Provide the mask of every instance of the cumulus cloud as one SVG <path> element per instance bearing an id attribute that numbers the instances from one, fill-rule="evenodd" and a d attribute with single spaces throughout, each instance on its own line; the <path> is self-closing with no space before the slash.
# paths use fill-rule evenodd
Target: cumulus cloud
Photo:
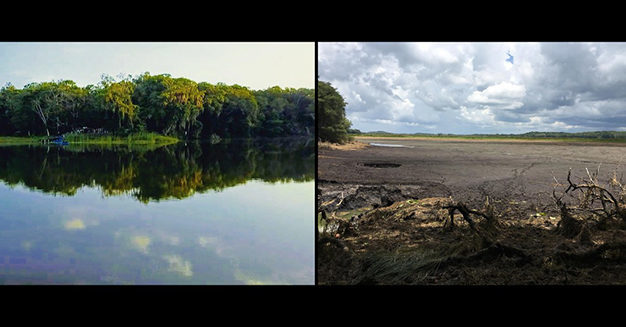
<path id="1" fill-rule="evenodd" d="M 522 101 L 526 94 L 526 90 L 524 85 L 514 84 L 507 82 L 503 82 L 488 87 L 482 91 L 474 91 L 467 99 L 468 102 L 490 106 L 502 109 L 517 109 L 524 105 Z"/>
<path id="2" fill-rule="evenodd" d="M 516 133 L 534 130 L 569 131 L 625 129 L 626 123 L 626 43 L 412 43 L 374 42 L 370 43 L 319 43 L 319 79 L 329 82 L 338 89 L 347 102 L 346 112 L 354 127 L 363 130 L 383 130 L 399 132 L 505 133 L 510 132 Z"/>

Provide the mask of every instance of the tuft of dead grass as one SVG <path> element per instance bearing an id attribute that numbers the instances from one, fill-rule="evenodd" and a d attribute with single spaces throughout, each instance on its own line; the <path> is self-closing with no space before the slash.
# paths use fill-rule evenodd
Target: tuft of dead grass
<path id="1" fill-rule="evenodd" d="M 348 151 L 359 150 L 363 149 L 369 146 L 368 144 L 358 141 L 350 141 L 344 144 L 340 144 L 327 142 L 318 142 L 318 149 L 325 150 L 344 150 Z"/>

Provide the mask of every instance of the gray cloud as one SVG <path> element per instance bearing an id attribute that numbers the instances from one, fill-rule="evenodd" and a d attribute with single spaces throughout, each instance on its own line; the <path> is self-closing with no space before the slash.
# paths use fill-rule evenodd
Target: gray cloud
<path id="1" fill-rule="evenodd" d="M 355 128 L 410 132 L 428 131 L 462 133 L 487 132 L 523 132 L 533 130 L 557 130 L 568 131 L 626 129 L 626 43 L 319 43 L 319 65 L 320 79 L 331 82 L 349 102 L 346 111 Z M 507 61 L 507 52 L 514 56 L 514 65 Z"/>

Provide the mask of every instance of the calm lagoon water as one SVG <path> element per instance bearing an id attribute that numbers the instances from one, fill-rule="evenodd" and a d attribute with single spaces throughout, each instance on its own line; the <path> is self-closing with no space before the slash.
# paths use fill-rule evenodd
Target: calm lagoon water
<path id="1" fill-rule="evenodd" d="M 16 146 L 0 147 L 0 284 L 314 284 L 314 142 L 288 140 L 247 140 L 218 145 L 200 144 L 181 144 L 156 148 L 130 148 Z"/>

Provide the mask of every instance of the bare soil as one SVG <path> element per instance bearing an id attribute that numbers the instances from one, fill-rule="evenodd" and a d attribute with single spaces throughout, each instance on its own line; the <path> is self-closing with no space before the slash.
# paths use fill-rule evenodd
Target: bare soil
<path id="1" fill-rule="evenodd" d="M 583 176 L 587 170 L 600 170 L 600 176 L 608 176 L 613 172 L 622 173 L 626 147 L 593 144 L 530 142 L 473 142 L 465 140 L 377 139 L 356 139 L 362 142 L 397 144 L 407 147 L 379 147 L 366 145 L 356 150 L 326 147 L 318 148 L 318 203 L 329 219 L 321 222 L 318 243 L 318 283 L 323 284 L 421 284 L 489 285 L 514 284 L 626 284 L 626 232 L 621 225 L 597 228 L 590 217 L 575 214 L 576 219 L 587 222 L 587 229 L 574 237 L 565 237 L 560 231 L 560 214 L 552 196 L 553 189 L 563 193 L 562 185 L 570 168 L 573 176 Z M 472 216 L 478 227 L 474 231 L 457 211 L 451 228 L 448 206 L 459 202 L 484 213 L 490 206 L 495 214 L 496 223 L 489 223 L 482 217 Z M 571 206 L 576 204 L 576 198 L 564 198 Z M 489 235 L 489 242 L 485 242 L 485 235 Z"/>

